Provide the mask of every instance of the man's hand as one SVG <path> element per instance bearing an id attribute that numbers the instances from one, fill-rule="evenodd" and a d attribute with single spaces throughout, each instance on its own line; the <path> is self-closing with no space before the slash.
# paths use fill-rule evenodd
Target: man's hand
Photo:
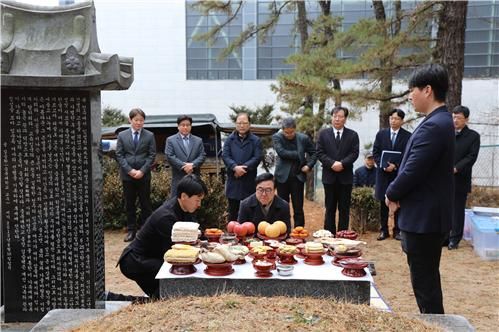
<path id="1" fill-rule="evenodd" d="M 194 166 L 193 163 L 184 163 L 184 164 L 181 169 L 187 174 L 191 174 L 194 170 Z"/>
<path id="2" fill-rule="evenodd" d="M 393 172 L 396 168 L 396 165 L 392 163 L 388 162 L 388 164 L 389 166 L 385 168 L 384 167 L 384 171 L 389 173 Z"/>
<path id="3" fill-rule="evenodd" d="M 390 217 L 394 216 L 395 212 L 399 209 L 400 205 L 399 202 L 395 202 L 388 199 L 385 194 L 385 203 L 389 210 L 389 215 Z"/>
<path id="4" fill-rule="evenodd" d="M 335 161 L 332 166 L 331 169 L 336 172 L 340 172 L 344 170 L 344 168 L 341 162 L 337 161 Z"/>
<path id="5" fill-rule="evenodd" d="M 458 172 L 457 168 L 453 167 L 455 168 L 452 170 L 454 170 L 454 174 L 458 173 Z"/>
<path id="6" fill-rule="evenodd" d="M 247 172 L 247 166 L 245 165 L 237 165 L 239 166 L 235 166 L 234 171 L 235 177 L 239 177 L 244 176 Z"/>
<path id="7" fill-rule="evenodd" d="M 139 170 L 137 170 L 135 174 L 135 177 L 134 178 L 138 180 L 142 178 L 144 175 L 145 174 L 141 171 Z"/>
<path id="8" fill-rule="evenodd" d="M 311 170 L 309 166 L 307 165 L 306 165 L 302 167 L 301 170 L 302 172 L 306 173 L 310 171 Z"/>

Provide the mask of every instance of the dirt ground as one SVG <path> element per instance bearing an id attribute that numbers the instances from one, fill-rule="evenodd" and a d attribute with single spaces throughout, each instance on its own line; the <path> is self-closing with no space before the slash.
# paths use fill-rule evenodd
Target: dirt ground
<path id="1" fill-rule="evenodd" d="M 461 315 L 468 319 L 477 331 L 496 331 L 499 320 L 499 261 L 483 261 L 475 254 L 471 245 L 463 240 L 458 250 L 448 251 L 445 247 L 442 251 L 442 258 L 440 270 L 444 297 L 444 307 L 447 314 L 454 314 Z M 377 274 L 374 278 L 375 284 L 382 296 L 394 312 L 411 314 L 419 312 L 413 295 L 406 258 L 400 247 L 400 242 L 393 239 L 389 239 L 382 241 L 376 241 L 377 233 L 370 232 L 362 235 L 360 239 L 367 242 L 367 249 L 363 257 L 369 260 L 375 261 Z M 105 231 L 106 280 L 106 289 L 118 293 L 134 295 L 143 295 L 142 291 L 135 283 L 122 275 L 119 269 L 115 266 L 122 250 L 127 245 L 122 241 L 125 235 L 124 231 Z M 324 210 L 322 206 L 313 202 L 305 201 L 306 228 L 314 231 L 322 228 Z"/>

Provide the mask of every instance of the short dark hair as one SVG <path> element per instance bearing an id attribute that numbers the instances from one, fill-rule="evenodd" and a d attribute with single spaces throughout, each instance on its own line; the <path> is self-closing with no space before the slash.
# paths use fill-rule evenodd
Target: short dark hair
<path id="1" fill-rule="evenodd" d="M 136 116 L 139 115 L 143 117 L 145 120 L 146 116 L 143 110 L 139 108 L 134 108 L 130 110 L 129 114 L 129 118 L 132 119 Z"/>
<path id="2" fill-rule="evenodd" d="M 187 120 L 192 124 L 193 120 L 192 122 L 192 117 L 191 117 L 187 115 L 180 115 L 177 119 L 177 123 L 178 125 L 183 121 Z"/>
<path id="3" fill-rule="evenodd" d="M 348 108 L 341 106 L 336 106 L 332 109 L 331 114 L 332 115 L 333 115 L 339 112 L 339 111 L 343 111 L 346 119 L 348 116 L 349 111 Z"/>
<path id="4" fill-rule="evenodd" d="M 452 110 L 453 115 L 454 114 L 461 114 L 467 119 L 469 117 L 470 113 L 469 108 L 465 106 L 459 105 Z"/>
<path id="5" fill-rule="evenodd" d="M 207 195 L 208 191 L 205 184 L 197 175 L 193 174 L 188 174 L 183 177 L 178 183 L 177 188 L 177 198 L 180 198 L 182 193 L 186 193 L 188 197 L 195 195 Z"/>
<path id="6" fill-rule="evenodd" d="M 294 118 L 290 117 L 286 118 L 285 117 L 282 121 L 282 129 L 291 128 L 296 128 L 296 122 Z"/>
<path id="7" fill-rule="evenodd" d="M 416 68 L 411 75 L 409 81 L 409 89 L 416 87 L 420 89 L 426 87 L 424 86 L 430 85 L 432 88 L 435 100 L 443 102 L 445 100 L 449 85 L 448 78 L 448 74 L 446 69 L 442 66 L 438 64 L 429 64 Z"/>
<path id="8" fill-rule="evenodd" d="M 391 116 L 395 113 L 403 120 L 405 116 L 405 112 L 403 110 L 399 109 L 392 109 L 394 110 L 390 111 L 389 116 Z"/>
<path id="9" fill-rule="evenodd" d="M 251 120 L 249 114 L 246 112 L 239 112 L 238 114 L 237 112 L 236 118 L 236 122 L 237 120 L 240 116 L 246 116 L 247 119 L 250 124 L 251 122 Z"/>
<path id="10" fill-rule="evenodd" d="M 268 172 L 264 172 L 266 173 L 259 174 L 255 179 L 255 185 L 257 185 L 261 183 L 261 182 L 268 181 L 272 181 L 275 185 L 275 182 L 273 174 Z"/>

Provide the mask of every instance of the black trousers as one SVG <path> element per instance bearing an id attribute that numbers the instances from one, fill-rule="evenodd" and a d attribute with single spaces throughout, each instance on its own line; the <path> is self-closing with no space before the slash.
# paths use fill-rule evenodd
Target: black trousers
<path id="1" fill-rule="evenodd" d="M 124 251 L 118 262 L 121 272 L 128 278 L 135 281 L 144 292 L 151 298 L 159 298 L 159 280 L 154 278 L 159 271 L 163 263 L 163 259 L 149 258 L 136 254 L 127 247 Z"/>
<path id="2" fill-rule="evenodd" d="M 280 197 L 289 203 L 291 195 L 291 200 L 293 208 L 293 213 L 294 227 L 300 226 L 304 226 L 305 222 L 304 217 L 303 205 L 304 201 L 304 183 L 299 180 L 295 176 L 288 178 L 287 182 L 283 183 L 276 182 L 277 193 L 279 197 Z"/>
<path id="3" fill-rule="evenodd" d="M 459 243 L 463 236 L 464 223 L 465 217 L 465 207 L 468 193 L 464 192 L 455 192 L 454 214 L 453 217 L 452 226 L 450 234 L 449 241 L 455 244 L 459 244 Z"/>
<path id="4" fill-rule="evenodd" d="M 333 184 L 324 184 L 325 196 L 325 209 L 326 207 L 325 216 L 324 229 L 331 231 L 334 234 L 336 234 L 336 221 L 335 223 L 336 209 L 339 213 L 338 230 L 347 230 L 349 226 L 350 203 L 351 201 L 352 184 L 343 184 L 336 182 Z"/>
<path id="5" fill-rule="evenodd" d="M 232 199 L 228 198 L 228 221 L 237 221 L 240 204 L 241 201 L 239 200 Z"/>
<path id="6" fill-rule="evenodd" d="M 386 234 L 389 234 L 388 225 L 389 210 L 384 201 L 380 201 L 380 232 L 382 232 Z M 398 220 L 399 210 L 397 210 L 394 215 L 394 223 L 393 234 L 395 234 L 399 232 L 398 224 Z"/>
<path id="7" fill-rule="evenodd" d="M 144 176 L 141 180 L 123 181 L 123 185 L 127 218 L 127 227 L 128 231 L 135 231 L 137 228 L 136 205 L 137 199 L 138 197 L 141 209 L 141 213 L 139 221 L 139 227 L 143 225 L 145 221 L 152 213 L 152 206 L 150 197 L 151 187 L 151 176 Z"/>
<path id="8" fill-rule="evenodd" d="M 447 234 L 434 233 L 420 234 L 401 231 L 401 242 L 403 251 L 406 253 L 410 272 L 412 286 L 420 312 L 427 314 L 444 314 L 443 301 L 439 269 L 442 246 Z"/>

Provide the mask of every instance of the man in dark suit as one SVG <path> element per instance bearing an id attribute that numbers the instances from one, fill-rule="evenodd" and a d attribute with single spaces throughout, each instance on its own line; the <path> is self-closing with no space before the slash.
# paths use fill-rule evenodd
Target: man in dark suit
<path id="1" fill-rule="evenodd" d="M 388 207 L 384 203 L 386 190 L 389 184 L 396 178 L 400 164 L 390 163 L 385 167 L 381 163 L 381 158 L 383 150 L 401 152 L 403 156 L 407 143 L 411 135 L 410 132 L 401 127 L 406 113 L 399 109 L 393 109 L 390 113 L 389 120 L 390 128 L 382 129 L 377 133 L 373 147 L 373 155 L 377 166 L 375 192 L 375 198 L 381 202 L 380 207 L 380 233 L 376 240 L 380 241 L 389 237 L 388 222 Z M 394 222 L 393 237 L 398 240 L 401 240 L 398 224 L 398 216 L 399 212 L 394 212 Z"/>
<path id="2" fill-rule="evenodd" d="M 178 184 L 178 193 L 176 197 L 170 198 L 162 205 L 157 209 L 153 213 L 138 233 L 134 241 L 124 249 L 118 262 L 121 272 L 128 278 L 134 280 L 147 295 L 151 298 L 159 299 L 159 282 L 155 277 L 164 262 L 164 254 L 172 245 L 171 235 L 173 225 L 178 221 L 195 221 L 195 217 L 194 213 L 200 206 L 202 200 L 207 193 L 206 185 L 195 174 L 190 174 L 181 179 Z"/>
<path id="3" fill-rule="evenodd" d="M 237 115 L 236 122 L 236 129 L 226 140 L 223 147 L 222 156 L 227 172 L 227 178 L 225 187 L 225 191 L 228 201 L 228 217 L 229 221 L 233 221 L 237 220 L 240 203 L 241 201 L 255 192 L 255 178 L 257 174 L 257 169 L 262 158 L 263 150 L 262 143 L 259 137 L 250 132 L 250 119 L 247 113 L 242 112 Z"/>
<path id="4" fill-rule="evenodd" d="M 270 173 L 262 173 L 256 177 L 256 192 L 245 199 L 241 202 L 237 220 L 240 222 L 244 222 L 249 221 L 254 223 L 256 229 L 261 221 L 266 221 L 271 224 L 279 220 L 285 222 L 288 232 L 291 228 L 290 221 L 290 210 L 288 202 L 287 202 L 275 194 L 275 187 L 274 176 Z"/>
<path id="5" fill-rule="evenodd" d="M 145 221 L 150 215 L 152 211 L 152 207 L 150 198 L 151 184 L 151 167 L 155 159 L 156 153 L 156 148 L 154 135 L 150 131 L 143 129 L 145 117 L 145 113 L 139 108 L 133 108 L 129 114 L 130 130 L 125 130 L 119 133 L 117 143 L 116 158 L 120 167 L 120 176 L 122 180 L 127 214 L 127 234 L 124 241 L 129 243 L 135 236 L 137 227 L 136 224 L 136 202 L 138 196 L 141 208 L 141 215 L 139 223 L 139 227 L 143 225 Z"/>
<path id="6" fill-rule="evenodd" d="M 315 147 L 311 140 L 307 135 L 296 132 L 296 121 L 292 118 L 287 118 L 282 121 L 282 130 L 272 136 L 273 146 L 277 154 L 277 161 L 275 169 L 275 178 L 278 195 L 289 203 L 290 196 L 292 201 L 294 216 L 293 215 L 294 227 L 300 226 L 304 226 L 305 222 L 303 209 L 304 195 L 304 185 L 307 173 L 311 172 L 317 160 L 317 156 Z"/>
<path id="7" fill-rule="evenodd" d="M 409 98 L 417 112 L 422 113 L 426 116 L 415 130 L 409 140 L 396 178 L 387 188 L 385 201 L 391 213 L 400 208 L 399 219 L 402 248 L 407 255 L 412 284 L 417 303 L 421 313 L 443 314 L 444 311 L 439 269 L 442 245 L 451 227 L 454 195 L 454 171 L 455 135 L 452 117 L 444 104 L 448 87 L 448 73 L 441 65 L 433 64 L 417 68 L 410 77 L 409 84 L 410 93 Z"/>
<path id="8" fill-rule="evenodd" d="M 376 180 L 376 169 L 374 160 L 372 152 L 366 152 L 364 158 L 364 165 L 357 168 L 354 173 L 353 182 L 353 187 L 374 187 Z"/>
<path id="9" fill-rule="evenodd" d="M 182 115 L 177 118 L 178 129 L 178 133 L 167 138 L 165 146 L 165 154 L 171 169 L 172 178 L 171 181 L 171 197 L 176 197 L 178 183 L 186 174 L 193 174 L 200 175 L 200 169 L 205 160 L 206 156 L 202 139 L 199 137 L 191 134 L 192 124 L 192 118 L 186 115 Z"/>
<path id="10" fill-rule="evenodd" d="M 319 134 L 317 145 L 318 158 L 321 162 L 323 166 L 322 180 L 325 193 L 325 217 L 324 228 L 336 234 L 336 226 L 335 217 L 337 208 L 339 213 L 338 230 L 347 230 L 349 226 L 349 219 L 351 195 L 353 180 L 353 165 L 359 154 L 359 138 L 356 132 L 348 128 L 344 127 L 348 116 L 348 109 L 344 107 L 338 106 L 332 110 L 332 128 L 323 129 Z"/>
<path id="11" fill-rule="evenodd" d="M 454 168 L 455 190 L 455 202 L 454 217 L 450 234 L 448 249 L 450 250 L 457 249 L 460 241 L 463 235 L 464 221 L 464 211 L 468 193 L 471 192 L 471 188 L 472 168 L 478 156 L 480 145 L 480 136 L 476 131 L 469 129 L 467 125 L 470 112 L 468 108 L 464 106 L 456 106 L 453 110 L 453 119 L 455 130 L 456 139 Z"/>

